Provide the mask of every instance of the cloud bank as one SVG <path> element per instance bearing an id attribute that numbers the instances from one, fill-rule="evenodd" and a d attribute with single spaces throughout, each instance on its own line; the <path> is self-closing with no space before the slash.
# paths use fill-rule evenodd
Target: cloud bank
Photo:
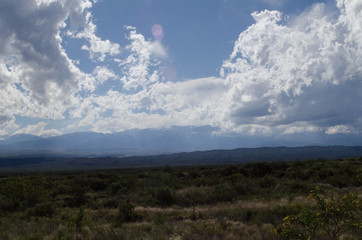
<path id="1" fill-rule="evenodd" d="M 15 133 L 58 134 L 64 132 L 87 130 L 99 132 L 115 132 L 133 128 L 161 128 L 175 126 L 199 126 L 208 125 L 219 128 L 221 133 L 235 133 L 247 135 L 284 135 L 311 132 L 319 132 L 327 134 L 360 134 L 362 129 L 362 26 L 362 2 L 357 0 L 337 1 L 338 12 L 332 12 L 322 4 L 316 4 L 298 16 L 291 19 L 279 12 L 266 10 L 252 13 L 255 23 L 242 32 L 234 43 L 233 53 L 221 63 L 220 76 L 172 82 L 165 77 L 167 73 L 168 54 L 160 39 L 147 39 L 133 27 L 127 25 L 128 35 L 121 43 L 113 43 L 96 36 L 96 26 L 92 20 L 91 8 L 94 1 L 44 1 L 6 0 L 0 2 L 0 8 L 5 14 L 0 14 L 0 73 L 0 94 L 2 98 L 0 105 L 0 135 Z M 85 41 L 81 48 L 89 53 L 89 58 L 97 65 L 91 73 L 81 71 L 62 46 L 64 36 Z M 16 116 L 46 119 L 64 119 L 69 123 L 62 129 L 47 129 L 45 121 L 22 128 L 16 124 Z M 116 63 L 117 67 L 111 69 L 106 61 Z"/>
<path id="2" fill-rule="evenodd" d="M 256 23 L 240 34 L 230 58 L 224 61 L 221 73 L 230 89 L 227 95 L 230 102 L 226 118 L 230 118 L 235 129 L 248 129 L 249 124 L 260 126 L 261 131 L 281 131 L 289 134 L 293 128 L 297 131 L 314 131 L 319 130 L 331 133 L 330 128 L 348 128 L 352 132 L 361 132 L 361 126 L 361 93 L 362 67 L 361 42 L 361 11 L 362 3 L 358 1 L 338 1 L 338 7 L 340 12 L 337 18 L 327 11 L 323 4 L 316 4 L 308 11 L 288 22 L 282 23 L 283 18 L 280 12 L 267 10 L 252 14 Z"/>

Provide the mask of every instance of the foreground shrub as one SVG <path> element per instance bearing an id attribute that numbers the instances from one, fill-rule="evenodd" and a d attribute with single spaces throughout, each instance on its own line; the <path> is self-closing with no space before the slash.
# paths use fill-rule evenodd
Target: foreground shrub
<path id="1" fill-rule="evenodd" d="M 316 190 L 312 190 L 308 198 L 315 201 L 315 207 L 304 211 L 299 214 L 285 217 L 282 224 L 275 229 L 275 233 L 283 239 L 307 240 L 320 239 L 337 240 L 343 234 L 347 233 L 356 235 L 360 232 L 362 227 L 361 216 L 361 199 L 354 193 L 349 193 L 325 200 L 319 193 L 319 188 L 316 188 Z"/>

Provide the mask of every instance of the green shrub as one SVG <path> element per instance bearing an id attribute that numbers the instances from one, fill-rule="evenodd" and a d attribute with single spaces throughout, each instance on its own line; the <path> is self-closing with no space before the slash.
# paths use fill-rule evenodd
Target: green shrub
<path id="1" fill-rule="evenodd" d="M 78 212 L 77 217 L 73 220 L 75 220 L 74 222 L 77 230 L 80 231 L 82 229 L 85 217 L 84 213 L 84 209 L 85 208 L 81 207 Z"/>
<path id="2" fill-rule="evenodd" d="M 102 207 L 107 208 L 117 208 L 119 204 L 119 200 L 118 200 L 115 198 L 108 198 L 110 199 L 106 199 L 101 202 Z"/>
<path id="3" fill-rule="evenodd" d="M 275 233 L 284 239 L 309 240 L 320 239 L 337 240 L 343 233 L 358 234 L 362 227 L 361 201 L 357 194 L 353 193 L 349 193 L 342 195 L 340 195 L 336 198 L 324 199 L 319 193 L 319 189 L 318 187 L 313 192 L 312 190 L 308 198 L 314 200 L 315 204 L 315 208 L 304 210 L 299 214 L 287 216 L 283 219 L 283 223 L 275 228 Z"/>
<path id="4" fill-rule="evenodd" d="M 233 200 L 236 196 L 236 194 L 233 188 L 228 185 L 220 185 L 216 187 L 215 188 L 211 195 L 211 201 L 214 202 L 222 202 L 229 201 Z"/>
<path id="5" fill-rule="evenodd" d="M 28 217 L 34 216 L 45 217 L 51 217 L 54 215 L 55 211 L 55 209 L 52 203 L 48 202 L 46 203 L 37 204 L 35 207 L 28 209 L 27 213 Z"/>
<path id="6" fill-rule="evenodd" d="M 32 207 L 41 202 L 47 200 L 49 196 L 48 185 L 47 179 L 43 175 L 38 174 L 34 175 L 30 175 L 29 177 L 11 177 L 3 179 L 0 183 L 0 209 L 7 212 L 12 211 L 24 210 L 24 209 Z"/>
<path id="7" fill-rule="evenodd" d="M 118 182 L 113 182 L 115 183 L 111 183 L 108 187 L 108 189 L 107 189 L 110 194 L 113 195 L 113 196 L 119 194 L 117 193 L 122 193 L 127 192 L 127 189 L 122 183 Z"/>
<path id="8" fill-rule="evenodd" d="M 72 197 L 68 203 L 69 206 L 72 207 L 79 207 L 85 204 L 87 200 L 85 193 L 86 193 L 86 187 L 79 184 L 74 184 L 70 190 Z"/>
<path id="9" fill-rule="evenodd" d="M 89 182 L 88 184 L 90 189 L 94 190 L 95 191 L 99 191 L 104 190 L 108 187 L 108 183 L 106 179 L 91 178 L 90 180 L 89 178 Z"/>
<path id="10" fill-rule="evenodd" d="M 167 187 L 164 187 L 156 189 L 155 194 L 156 199 L 156 203 L 163 206 L 167 206 L 171 205 L 174 201 L 174 198 L 172 192 L 171 194 L 171 189 Z"/>
<path id="11" fill-rule="evenodd" d="M 137 219 L 137 216 L 134 211 L 135 207 L 136 206 L 128 201 L 122 200 L 119 205 L 118 220 L 121 223 L 125 223 L 129 222 L 134 221 Z"/>

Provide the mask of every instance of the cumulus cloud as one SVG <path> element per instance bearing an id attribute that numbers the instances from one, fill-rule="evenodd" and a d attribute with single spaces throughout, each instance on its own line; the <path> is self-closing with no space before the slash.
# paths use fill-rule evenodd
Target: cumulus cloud
<path id="1" fill-rule="evenodd" d="M 296 131 L 301 131 L 299 123 L 303 122 L 306 130 L 328 129 L 332 126 L 348 124 L 358 128 L 357 124 L 362 112 L 360 104 L 361 98 L 362 79 L 361 22 L 361 12 L 352 9 L 361 9 L 362 5 L 361 1 L 338 1 L 340 13 L 337 18 L 327 11 L 323 4 L 316 4 L 309 10 L 287 23 L 282 23 L 282 12 L 268 10 L 252 13 L 256 23 L 241 33 L 229 58 L 222 65 L 221 74 L 225 79 L 230 89 L 227 94 L 228 103 L 228 110 L 224 120 L 231 119 L 231 127 L 237 129 L 250 124 L 257 124 L 274 131 L 280 131 L 283 125 L 287 128 L 297 125 Z"/>
<path id="2" fill-rule="evenodd" d="M 12 82 L 16 81 L 25 91 L 28 91 L 32 98 L 43 104 L 49 103 L 50 99 L 47 89 L 47 85 L 54 83 L 66 93 L 70 94 L 73 92 L 76 85 L 72 64 L 67 57 L 60 45 L 59 29 L 67 16 L 67 14 L 60 3 L 54 2 L 38 5 L 32 1 L 9 1 L 5 0 L 0 3 L 0 7 L 2 11 L 0 18 L 1 43 L 0 52 L 2 53 L 1 60 L 7 67 L 9 72 L 16 73 L 17 80 L 12 78 Z"/>
<path id="3" fill-rule="evenodd" d="M 0 18 L 0 94 L 2 98 L 0 105 L 0 110 L 7 119 L 12 119 L 15 115 L 33 118 L 60 119 L 65 118 L 64 113 L 75 101 L 80 91 L 93 91 L 98 83 L 102 83 L 107 77 L 111 77 L 109 70 L 105 76 L 99 76 L 100 72 L 106 73 L 104 68 L 96 69 L 94 74 L 86 74 L 82 72 L 78 68 L 68 56 L 62 45 L 62 32 L 67 27 L 71 33 L 79 33 L 79 37 L 89 42 L 89 51 L 98 59 L 103 60 L 107 54 L 113 55 L 119 53 L 119 45 L 111 43 L 107 40 L 102 40 L 95 35 L 95 26 L 91 20 L 91 14 L 86 10 L 92 7 L 92 2 L 88 0 L 75 1 L 71 0 L 5 0 L 0 2 L 1 13 Z M 13 129 L 4 125 L 3 134 L 8 133 L 5 129 Z M 71 26 L 65 25 L 68 19 Z M 11 120 L 8 125 L 12 126 Z"/>
<path id="4" fill-rule="evenodd" d="M 357 133 L 360 128 L 362 108 L 359 104 L 362 94 L 361 72 L 362 60 L 360 35 L 361 31 L 361 23 L 353 20 L 360 12 L 349 10 L 354 3 L 353 10 L 359 7 L 358 2 L 349 1 L 339 5 L 339 14 L 330 13 L 323 4 L 317 4 L 299 16 L 285 23 L 282 12 L 268 10 L 252 13 L 256 23 L 241 33 L 234 45 L 234 49 L 229 58 L 223 62 L 220 77 L 214 77 L 187 80 L 183 82 L 172 82 L 162 81 L 162 64 L 152 53 L 152 41 L 147 40 L 132 27 L 127 27 L 130 31 L 129 39 L 130 43 L 126 48 L 130 55 L 124 60 L 119 60 L 123 75 L 121 79 L 126 90 L 136 90 L 128 92 L 109 91 L 105 96 L 93 96 L 85 101 L 81 108 L 74 111 L 81 119 L 72 127 L 92 126 L 92 130 L 102 132 L 120 131 L 131 128 L 155 128 L 191 125 L 209 125 L 220 128 L 222 132 L 236 132 L 255 135 L 292 134 L 312 132 L 323 132 L 327 134 L 344 133 Z"/>
<path id="5" fill-rule="evenodd" d="M 15 122 L 15 118 L 11 116 L 11 117 L 7 115 L 0 115 L 0 136 L 5 135 L 9 134 L 8 133 L 13 131 L 17 129 L 18 127 L 18 126 Z"/>
<path id="6" fill-rule="evenodd" d="M 47 123 L 45 122 L 40 122 L 34 125 L 29 125 L 24 128 L 21 129 L 16 131 L 14 134 L 29 134 L 38 136 L 47 137 L 61 135 L 61 132 L 55 129 L 46 129 Z"/>
<path id="7" fill-rule="evenodd" d="M 362 93 L 362 4 L 360 0 L 337 1 L 338 12 L 331 12 L 322 4 L 316 4 L 298 16 L 288 20 L 278 11 L 266 10 L 252 13 L 255 23 L 240 34 L 229 57 L 222 63 L 220 76 L 186 80 L 179 82 L 167 81 L 167 52 L 161 43 L 163 32 L 153 41 L 146 38 L 133 27 L 126 27 L 129 33 L 122 51 L 120 45 L 98 37 L 89 9 L 92 5 L 92 1 L 45 1 L 5 0 L 0 2 L 0 9 L 7 10 L 0 17 L 0 91 L 2 98 L 0 105 L 0 136 L 10 132 L 40 135 L 59 134 L 58 130 L 47 129 L 46 120 L 17 130 L 14 116 L 33 117 L 48 119 L 59 119 L 67 117 L 70 123 L 65 131 L 93 130 L 99 132 L 112 132 L 135 128 L 157 128 L 192 125 L 196 126 L 209 125 L 220 128 L 222 132 L 237 132 L 247 134 L 280 135 L 313 132 L 321 132 L 326 134 L 349 133 L 361 133 L 362 115 L 361 97 Z M 60 32 L 66 28 L 65 23 L 68 18 L 71 26 L 67 26 L 68 36 L 85 40 L 83 49 L 89 52 L 91 60 L 104 64 L 96 66 L 88 73 L 83 73 L 68 57 L 61 45 L 62 40 Z M 106 88 L 108 81 L 118 82 L 119 86 L 107 88 L 100 96 L 94 93 L 98 86 Z M 103 63 L 111 56 L 114 64 L 118 64 L 118 70 Z"/>
<path id="8" fill-rule="evenodd" d="M 88 41 L 88 45 L 83 45 L 81 49 L 88 51 L 91 59 L 98 61 L 104 61 L 107 55 L 114 56 L 120 54 L 120 47 L 118 43 L 113 43 L 107 39 L 103 40 L 96 35 L 96 25 L 92 21 L 92 16 L 90 12 L 87 12 L 86 17 L 85 16 L 86 21 L 84 30 L 76 33 L 72 32 L 69 32 L 69 36 L 76 38 L 86 39 Z"/>
<path id="9" fill-rule="evenodd" d="M 329 127 L 325 132 L 325 133 L 330 135 L 334 134 L 343 133 L 350 133 L 354 131 L 349 127 L 345 125 L 337 125 L 335 126 Z"/>
<path id="10" fill-rule="evenodd" d="M 110 79 L 116 79 L 117 77 L 117 75 L 111 70 L 106 67 L 102 66 L 98 66 L 94 69 L 93 74 L 95 79 L 101 84 L 105 82 Z"/>
<path id="11" fill-rule="evenodd" d="M 135 128 L 143 129 L 148 128 L 159 128 L 175 126 L 187 126 L 218 125 L 218 114 L 222 109 L 222 102 L 226 87 L 223 79 L 213 77 L 190 80 L 183 82 L 160 82 L 152 84 L 148 88 L 132 94 L 126 94 L 112 90 L 108 91 L 106 95 L 102 96 L 92 96 L 85 99 L 77 107 L 70 112 L 74 117 L 78 117 L 79 121 L 70 126 L 69 129 L 75 129 L 87 126 L 92 126 L 92 131 L 103 132 L 112 132 Z"/>
<path id="12" fill-rule="evenodd" d="M 0 48 L 0 82 L 1 86 L 0 93 L 2 100 L 0 106 L 0 111 L 9 117 L 16 115 L 32 117 L 49 118 L 63 118 L 62 114 L 70 103 L 73 94 L 78 91 L 78 87 L 80 79 L 80 72 L 72 63 L 61 46 L 60 30 L 65 26 L 65 21 L 72 11 L 81 11 L 89 5 L 90 1 L 31 1 L 21 0 L 11 1 L 5 0 L 0 3 L 1 14 L 0 15 L 0 39 L 1 43 Z M 75 6 L 71 10 L 69 6 Z"/>
<path id="13" fill-rule="evenodd" d="M 160 71 L 160 63 L 159 59 L 152 56 L 154 53 L 158 57 L 165 54 L 160 49 L 161 45 L 155 47 L 155 45 L 152 41 L 146 40 L 142 34 L 136 32 L 136 28 L 129 26 L 125 26 L 130 32 L 128 38 L 130 43 L 126 46 L 126 50 L 129 54 L 127 58 L 123 61 L 121 61 L 119 65 L 122 69 L 123 76 L 121 79 L 124 85 L 124 90 L 138 90 L 143 89 L 152 84 L 161 80 L 162 80 L 162 74 Z"/>

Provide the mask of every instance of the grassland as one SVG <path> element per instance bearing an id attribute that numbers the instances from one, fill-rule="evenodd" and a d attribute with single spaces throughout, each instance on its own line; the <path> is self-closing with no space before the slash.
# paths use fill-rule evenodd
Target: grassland
<path id="1" fill-rule="evenodd" d="M 170 167 L 81 171 L 3 174 L 0 177 L 0 239 L 162 239 L 284 239 L 275 233 L 276 227 L 282 224 L 286 216 L 292 216 L 316 207 L 315 201 L 308 199 L 308 194 L 317 187 L 321 190 L 319 195 L 325 199 L 333 199 L 337 196 L 352 192 L 361 200 L 362 193 L 361 184 L 362 158 L 349 159 L 300 161 L 286 162 L 260 162 L 234 165 Z M 361 232 L 346 230 L 339 239 L 361 239 Z M 358 218 L 353 221 L 361 225 L 361 211 L 360 206 L 355 209 Z"/>

